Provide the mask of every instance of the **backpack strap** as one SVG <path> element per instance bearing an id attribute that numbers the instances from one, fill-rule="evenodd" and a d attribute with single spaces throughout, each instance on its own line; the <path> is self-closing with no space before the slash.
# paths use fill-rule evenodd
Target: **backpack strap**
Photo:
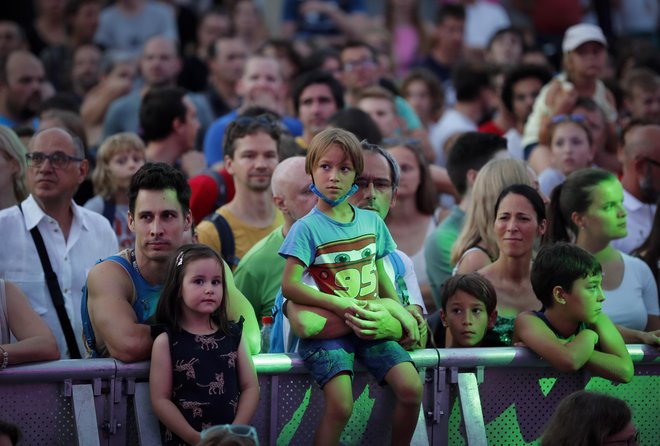
<path id="1" fill-rule="evenodd" d="M 205 219 L 211 222 L 215 227 L 219 237 L 221 245 L 221 255 L 233 270 L 238 265 L 239 260 L 235 255 L 235 243 L 232 229 L 226 219 L 221 215 L 215 212 L 211 215 L 206 217 Z"/>
<path id="2" fill-rule="evenodd" d="M 389 254 L 391 262 L 393 266 L 395 278 L 395 283 L 402 305 L 406 306 L 410 305 L 409 292 L 404 278 L 405 276 L 405 266 L 399 254 L 395 250 Z"/>
<path id="3" fill-rule="evenodd" d="M 107 200 L 103 200 L 103 210 L 102 215 L 110 222 L 111 226 L 114 224 L 114 220 L 116 211 L 116 205 L 114 201 Z"/>
<path id="4" fill-rule="evenodd" d="M 207 175 L 213 179 L 217 187 L 217 192 L 216 201 L 214 205 L 216 209 L 226 203 L 227 199 L 227 186 L 224 178 L 218 171 L 211 168 L 203 170 L 202 175 Z"/>

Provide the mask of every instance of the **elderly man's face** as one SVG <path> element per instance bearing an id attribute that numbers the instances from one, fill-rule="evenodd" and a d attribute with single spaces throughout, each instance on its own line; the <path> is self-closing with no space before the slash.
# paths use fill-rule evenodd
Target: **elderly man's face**
<path id="1" fill-rule="evenodd" d="M 66 159 L 61 166 L 49 159 L 45 159 L 41 162 L 32 161 L 28 162 L 27 177 L 28 188 L 37 201 L 44 207 L 60 203 L 68 205 L 75 192 L 86 176 L 88 168 L 87 160 L 82 160 L 81 154 L 77 153 L 71 136 L 62 129 L 51 128 L 36 135 L 28 150 L 29 154 L 38 157 L 42 155 L 55 156 Z M 77 160 L 68 159 L 66 157 L 76 158 Z"/>

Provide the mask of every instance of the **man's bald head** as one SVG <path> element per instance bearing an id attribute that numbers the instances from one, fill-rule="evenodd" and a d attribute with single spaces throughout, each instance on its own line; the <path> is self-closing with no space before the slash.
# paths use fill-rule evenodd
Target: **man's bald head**
<path id="1" fill-rule="evenodd" d="M 311 176 L 305 173 L 305 158 L 301 156 L 296 156 L 286 159 L 279 163 L 272 176 L 271 185 L 275 204 L 282 212 L 286 222 L 289 225 L 305 215 L 313 208 L 316 203 L 316 197 L 309 188 L 312 181 Z"/>
<path id="2" fill-rule="evenodd" d="M 625 136 L 624 156 L 627 161 L 631 161 L 637 158 L 652 156 L 660 157 L 660 125 L 652 124 L 643 124 L 636 126 L 628 131 Z"/>
<path id="3" fill-rule="evenodd" d="M 295 176 L 308 176 L 305 172 L 305 157 L 299 156 L 295 156 L 286 159 L 280 162 L 275 169 L 272 176 L 271 183 L 272 192 L 274 196 L 281 196 L 285 193 L 285 189 L 295 181 Z"/>

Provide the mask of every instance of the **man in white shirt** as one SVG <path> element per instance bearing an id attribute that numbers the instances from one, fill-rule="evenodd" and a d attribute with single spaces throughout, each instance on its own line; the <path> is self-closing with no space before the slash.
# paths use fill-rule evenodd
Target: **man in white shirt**
<path id="1" fill-rule="evenodd" d="M 87 177 L 88 163 L 84 158 L 84 150 L 80 140 L 62 128 L 50 128 L 37 133 L 29 143 L 27 181 L 31 195 L 19 205 L 0 211 L 0 241 L 3 251 L 0 261 L 0 277 L 13 282 L 26 294 L 34 310 L 43 318 L 55 335 L 62 358 L 77 356 L 70 352 L 48 288 L 38 253 L 30 231 L 36 227 L 41 235 L 53 270 L 57 276 L 66 311 L 80 353 L 84 352 L 80 311 L 82 291 L 88 272 L 98 260 L 116 252 L 119 246 L 114 232 L 103 216 L 76 205 L 72 199 L 79 185 Z"/>
<path id="2" fill-rule="evenodd" d="M 470 131 L 477 131 L 477 126 L 490 110 L 494 101 L 494 94 L 488 74 L 484 68 L 475 64 L 463 63 L 457 65 L 452 74 L 452 82 L 456 92 L 456 104 L 445 111 L 436 125 L 430 131 L 430 141 L 435 153 L 435 164 L 445 168 L 448 142 L 452 140 L 456 135 Z"/>
<path id="3" fill-rule="evenodd" d="M 642 244 L 650 234 L 656 209 L 656 204 L 660 191 L 660 125 L 642 125 L 630 127 L 624 135 L 622 174 L 621 182 L 624 190 L 624 198 L 623 205 L 627 213 L 627 226 L 628 232 L 627 237 L 613 241 L 613 246 L 626 253 L 630 253 Z"/>

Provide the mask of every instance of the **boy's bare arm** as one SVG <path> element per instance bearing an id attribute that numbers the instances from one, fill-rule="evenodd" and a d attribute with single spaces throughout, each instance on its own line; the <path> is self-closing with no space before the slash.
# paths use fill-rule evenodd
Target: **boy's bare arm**
<path id="1" fill-rule="evenodd" d="M 607 379 L 625 383 L 630 382 L 634 374 L 634 367 L 622 337 L 614 325 L 605 314 L 601 314 L 592 328 L 599 336 L 599 349 L 594 351 L 586 366 L 587 369 L 594 374 Z"/>
<path id="2" fill-rule="evenodd" d="M 585 365 L 593 354 L 595 345 L 598 341 L 598 334 L 590 329 L 583 330 L 571 340 L 563 343 L 548 327 L 543 321 L 531 313 L 526 312 L 520 314 L 515 320 L 514 338 L 522 342 L 537 354 L 550 363 L 553 367 L 562 372 L 570 372 L 577 371 Z"/>

